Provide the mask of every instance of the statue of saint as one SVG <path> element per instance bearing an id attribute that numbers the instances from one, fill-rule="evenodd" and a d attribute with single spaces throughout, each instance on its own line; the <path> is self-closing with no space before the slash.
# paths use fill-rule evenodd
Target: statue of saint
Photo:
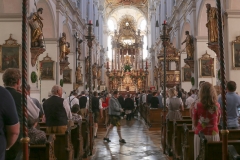
<path id="1" fill-rule="evenodd" d="M 42 14 L 43 8 L 39 8 L 36 13 L 35 11 L 29 18 L 29 23 L 31 30 L 31 47 L 38 47 L 42 48 L 44 47 L 43 38 L 43 34 L 42 30 L 43 26 L 42 20 L 44 19 L 39 15 Z"/>
<path id="2" fill-rule="evenodd" d="M 217 8 L 213 7 L 212 8 L 210 4 L 206 4 L 207 11 L 207 15 L 208 21 L 206 25 L 206 26 L 208 29 L 208 35 L 209 43 L 218 42 L 218 32 L 217 19 L 217 15 L 218 11 Z"/>
<path id="3" fill-rule="evenodd" d="M 124 64 L 131 64 L 130 56 L 128 54 L 124 57 L 125 61 L 124 59 Z"/>
<path id="4" fill-rule="evenodd" d="M 81 84 L 82 82 L 82 77 L 81 70 L 82 66 L 81 68 L 80 63 L 78 63 L 78 65 L 77 69 L 75 73 L 76 79 L 76 83 Z"/>
<path id="5" fill-rule="evenodd" d="M 102 71 L 102 66 L 103 65 L 97 67 L 97 79 L 101 79 Z"/>
<path id="6" fill-rule="evenodd" d="M 65 61 L 65 57 L 70 53 L 70 48 L 69 50 L 70 46 L 70 43 L 66 41 L 66 35 L 63 31 L 62 36 L 59 40 L 60 52 L 60 61 Z"/>
<path id="7" fill-rule="evenodd" d="M 92 67 L 92 71 L 93 79 L 97 79 L 97 74 L 98 70 L 97 65 L 95 62 Z"/>
<path id="8" fill-rule="evenodd" d="M 194 50 L 194 45 L 192 36 L 189 35 L 189 31 L 187 31 L 185 32 L 186 36 L 186 39 L 182 42 L 182 46 L 185 42 L 186 43 L 186 47 L 187 59 L 192 60 L 193 60 Z"/>
<path id="9" fill-rule="evenodd" d="M 78 47 L 77 50 L 78 56 L 77 60 L 81 61 L 80 60 L 81 54 L 81 47 L 80 49 L 81 43 L 78 43 Z"/>
<path id="10" fill-rule="evenodd" d="M 158 79 L 158 68 L 155 66 L 153 73 L 154 73 L 154 79 Z"/>

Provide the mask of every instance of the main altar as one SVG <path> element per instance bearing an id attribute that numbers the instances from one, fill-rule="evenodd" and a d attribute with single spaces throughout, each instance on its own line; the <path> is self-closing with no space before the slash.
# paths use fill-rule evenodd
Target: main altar
<path id="1" fill-rule="evenodd" d="M 109 91 L 117 90 L 121 92 L 137 92 L 146 89 L 147 85 L 148 76 L 148 72 L 147 61 L 145 66 L 143 63 L 143 38 L 141 34 L 140 30 L 136 30 L 136 23 L 133 17 L 129 16 L 124 16 L 120 22 L 119 27 L 119 31 L 115 30 L 114 35 L 111 42 L 112 46 L 112 59 L 107 62 L 107 71 L 106 73 L 108 77 L 108 85 Z"/>

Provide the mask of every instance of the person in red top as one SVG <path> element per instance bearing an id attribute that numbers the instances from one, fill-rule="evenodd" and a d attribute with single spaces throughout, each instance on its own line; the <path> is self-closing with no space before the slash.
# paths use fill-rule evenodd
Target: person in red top
<path id="1" fill-rule="evenodd" d="M 108 96 L 105 98 L 105 102 L 104 103 L 106 104 L 103 104 L 107 106 L 105 108 L 103 105 L 104 109 L 106 118 L 105 119 L 105 124 L 107 128 L 109 124 L 109 108 L 108 110 L 109 104 L 109 99 L 111 98 L 111 94 L 110 93 L 106 95 Z"/>
<path id="2" fill-rule="evenodd" d="M 219 134 L 218 125 L 220 121 L 220 118 L 221 112 L 219 103 L 217 101 L 217 95 L 215 89 L 212 84 L 208 83 L 210 82 L 205 82 L 201 87 L 200 93 L 199 96 L 199 101 L 195 110 L 194 109 L 193 122 L 195 127 L 194 144 L 194 159 L 196 159 L 199 153 L 200 149 L 200 139 L 198 135 L 199 131 L 200 132 L 204 133 L 205 136 L 208 141 L 220 141 Z"/>

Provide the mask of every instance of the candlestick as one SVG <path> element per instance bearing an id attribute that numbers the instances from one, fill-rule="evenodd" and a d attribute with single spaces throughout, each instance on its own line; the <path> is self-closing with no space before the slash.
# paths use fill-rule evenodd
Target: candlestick
<path id="1" fill-rule="evenodd" d="M 146 68 L 147 66 L 147 59 L 146 61 Z"/>

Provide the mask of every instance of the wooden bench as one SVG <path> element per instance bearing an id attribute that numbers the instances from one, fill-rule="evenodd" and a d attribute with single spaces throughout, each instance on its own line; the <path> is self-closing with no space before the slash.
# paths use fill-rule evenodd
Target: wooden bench
<path id="1" fill-rule="evenodd" d="M 31 145 L 30 143 L 29 150 L 30 148 L 30 152 L 29 159 L 32 160 L 56 160 L 56 158 L 54 152 L 54 144 L 55 136 L 56 135 L 52 134 L 50 135 L 49 135 L 48 139 L 46 143 L 47 144 L 41 145 Z"/>
<path id="2" fill-rule="evenodd" d="M 168 118 L 166 121 L 166 153 L 170 156 L 172 156 L 172 143 L 173 127 L 174 121 L 170 121 Z M 182 120 L 177 120 L 177 123 L 181 124 L 185 123 L 190 124 L 192 124 L 192 120 L 190 119 L 184 119 Z"/>
<path id="3" fill-rule="evenodd" d="M 240 160 L 240 156 L 233 145 L 228 145 L 228 148 L 229 160 Z"/>
<path id="4" fill-rule="evenodd" d="M 194 133 L 195 135 L 194 131 L 188 128 L 187 124 L 183 124 L 182 130 L 183 134 L 183 138 L 181 143 L 182 147 L 182 160 L 194 160 Z"/>
<path id="5" fill-rule="evenodd" d="M 240 129 L 229 129 L 228 132 L 229 130 L 228 139 L 229 140 L 240 140 Z M 219 131 L 220 140 L 222 137 L 221 132 Z"/>
<path id="6" fill-rule="evenodd" d="M 55 135 L 56 138 L 54 142 L 54 151 L 58 160 L 73 160 L 74 156 L 74 152 L 73 147 L 71 140 L 71 127 L 68 126 L 67 130 L 66 130 L 65 134 L 61 134 L 57 133 Z"/>
<path id="7" fill-rule="evenodd" d="M 184 133 L 182 127 L 183 129 L 183 124 L 180 124 L 176 121 L 175 120 L 173 127 L 172 143 L 172 149 L 173 155 L 173 159 L 181 159 L 182 157 L 182 144 L 181 144 L 183 140 L 183 137 Z M 186 124 L 184 123 L 186 127 L 190 130 L 192 129 L 192 124 Z"/>
<path id="8" fill-rule="evenodd" d="M 163 109 L 157 108 L 158 109 L 148 108 L 147 123 L 149 127 L 149 128 L 156 129 L 160 129 L 162 121 L 161 118 L 161 116 Z"/>
<path id="9" fill-rule="evenodd" d="M 184 111 L 180 111 L 183 117 L 184 116 L 190 116 L 190 113 L 189 108 L 185 108 Z"/>
<path id="10" fill-rule="evenodd" d="M 222 158 L 222 152 L 221 154 L 222 146 L 222 141 L 220 141 L 208 142 L 203 133 L 200 132 L 199 134 L 200 140 L 200 151 L 198 157 L 199 159 L 208 160 L 217 160 L 217 159 L 221 160 Z M 228 140 L 228 145 L 233 145 L 237 151 L 240 151 L 240 140 Z"/>
<path id="11" fill-rule="evenodd" d="M 71 140 L 73 145 L 74 151 L 74 158 L 77 159 L 82 159 L 83 155 L 83 144 L 82 129 L 82 120 L 79 120 L 76 124 L 75 122 L 76 128 L 72 129 L 71 132 Z"/>
<path id="12" fill-rule="evenodd" d="M 89 156 L 90 150 L 90 144 L 89 137 L 90 139 L 89 132 L 89 124 L 87 120 L 85 119 L 83 119 L 82 122 L 81 132 L 83 140 L 83 145 L 82 143 L 83 147 L 83 158 L 87 158 L 88 154 Z"/>

